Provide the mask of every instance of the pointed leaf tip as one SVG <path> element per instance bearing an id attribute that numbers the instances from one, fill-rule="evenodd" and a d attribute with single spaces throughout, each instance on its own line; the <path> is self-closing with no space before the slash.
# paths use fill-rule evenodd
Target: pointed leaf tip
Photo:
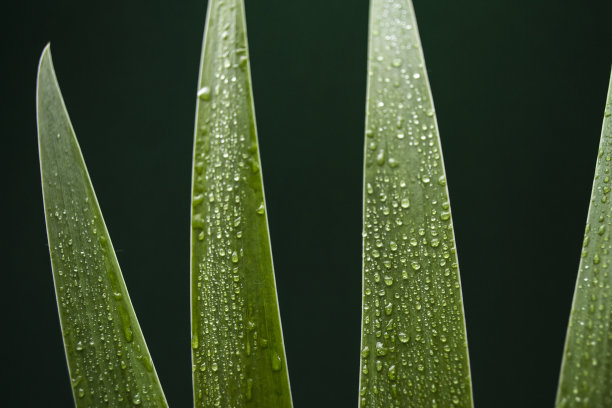
<path id="1" fill-rule="evenodd" d="M 44 47 L 39 60 L 37 76 L 37 90 L 40 86 L 41 79 L 46 79 L 45 77 L 49 72 L 54 73 L 54 69 L 52 60 L 51 49 L 51 43 L 46 43 L 48 44 Z"/>
<path id="2" fill-rule="evenodd" d="M 37 96 L 37 111 L 41 175 L 47 232 L 57 303 L 74 400 L 77 407 L 105 406 L 119 407 L 137 405 L 152 407 L 168 407 L 132 306 L 83 158 L 65 107 L 54 71 L 49 45 L 42 52 L 38 73 Z"/>
<path id="3" fill-rule="evenodd" d="M 51 55 L 51 44 L 47 43 L 43 49 L 41 53 L 41 55 L 39 59 L 39 63 L 38 72 L 40 73 L 42 65 L 50 63 L 52 66 Z"/>

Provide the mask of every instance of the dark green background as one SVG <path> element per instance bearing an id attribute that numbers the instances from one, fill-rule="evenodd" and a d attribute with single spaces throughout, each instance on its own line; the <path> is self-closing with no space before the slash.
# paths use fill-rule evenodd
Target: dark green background
<path id="1" fill-rule="evenodd" d="M 612 58 L 612 1 L 414 0 L 439 121 L 449 183 L 463 286 L 475 399 L 478 407 L 545 407 L 553 404 L 590 192 Z M 2 292 L 4 349 L 2 366 L 12 378 L 3 383 L 3 405 L 31 407 L 71 407 L 72 401 L 57 315 L 43 218 L 35 122 L 35 85 L 37 60 L 46 42 L 51 40 L 56 71 L 136 309 L 169 402 L 174 408 L 192 405 L 189 336 L 189 196 L 195 96 L 206 1 L 115 0 L 102 2 L 36 0 L 3 5 L 2 90 L 3 187 Z M 355 407 L 357 402 L 360 328 L 362 152 L 366 75 L 368 4 L 367 0 L 252 0 L 246 2 L 255 101 L 281 312 L 295 407 Z"/>

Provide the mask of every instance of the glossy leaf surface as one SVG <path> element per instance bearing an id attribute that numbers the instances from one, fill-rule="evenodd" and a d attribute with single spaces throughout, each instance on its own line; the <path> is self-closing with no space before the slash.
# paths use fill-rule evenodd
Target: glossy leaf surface
<path id="1" fill-rule="evenodd" d="M 612 160 L 612 77 L 611 77 L 606 104 L 602 131 L 586 228 L 570 320 L 568 329 L 557 397 L 557 408 L 584 407 L 612 407 L 612 274 L 610 270 L 612 263 L 612 246 L 610 240 L 612 229 L 612 198 L 610 194 L 612 186 L 611 178 Z"/>
<path id="2" fill-rule="evenodd" d="M 368 77 L 365 149 L 363 255 L 363 300 L 360 399 L 360 407 L 472 407 L 471 383 L 460 280 L 448 193 L 436 118 L 413 8 L 411 0 L 372 0 L 370 14 Z"/>
<path id="3" fill-rule="evenodd" d="M 221 406 L 288 407 L 292 405 L 275 285 L 255 122 L 247 44 L 244 6 L 241 0 L 211 0 L 209 4 L 202 56 L 201 75 L 199 82 L 195 136 L 192 207 L 191 270 L 192 312 L 192 352 L 195 407 Z"/>
<path id="4" fill-rule="evenodd" d="M 37 112 L 40 160 L 45 212 L 49 245 L 60 319 L 72 388 L 77 407 L 107 406 L 116 407 L 132 406 L 163 407 L 167 404 L 131 303 L 93 188 L 61 94 L 52 63 L 50 48 L 46 47 L 40 60 L 37 89 Z"/>

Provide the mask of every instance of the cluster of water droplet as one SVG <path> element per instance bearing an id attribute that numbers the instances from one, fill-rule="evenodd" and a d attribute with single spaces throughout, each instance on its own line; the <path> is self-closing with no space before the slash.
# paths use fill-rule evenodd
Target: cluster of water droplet
<path id="1" fill-rule="evenodd" d="M 361 392 L 360 403 L 362 407 L 395 406 L 468 406 L 471 402 L 469 374 L 458 268 L 445 178 L 433 108 L 413 16 L 408 2 L 382 0 L 373 2 L 368 97 L 365 153 L 364 246 L 363 332 L 361 358 Z"/>
<path id="2" fill-rule="evenodd" d="M 196 406 L 239 406 L 248 401 L 283 406 L 279 401 L 289 395 L 279 396 L 275 392 L 288 382 L 283 364 L 283 352 L 270 251 L 248 68 L 247 47 L 240 1 L 214 3 L 210 11 L 202 69 L 201 87 L 199 91 L 194 167 L 192 230 L 192 348 Z"/>
<path id="3" fill-rule="evenodd" d="M 87 174 L 81 167 L 81 159 L 76 140 L 70 129 L 65 129 L 52 138 L 41 139 L 41 157 L 47 226 L 58 304 L 72 385 L 77 406 L 115 406 L 142 405 L 160 407 L 166 406 L 148 351 L 136 322 L 120 271 Z"/>

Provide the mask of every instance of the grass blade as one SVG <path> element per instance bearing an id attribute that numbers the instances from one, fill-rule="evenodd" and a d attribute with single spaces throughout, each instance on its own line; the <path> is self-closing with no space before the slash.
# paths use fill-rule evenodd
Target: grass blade
<path id="1" fill-rule="evenodd" d="M 194 152 L 191 268 L 192 312 L 192 354 L 195 406 L 242 406 L 249 402 L 252 406 L 285 407 L 292 406 L 276 292 L 261 173 L 251 85 L 244 7 L 242 0 L 211 0 L 209 4 L 202 57 L 198 96 Z"/>
<path id="2" fill-rule="evenodd" d="M 589 211 L 571 314 L 567 333 L 556 403 L 557 408 L 582 407 L 612 407 L 612 276 L 608 270 L 612 262 L 612 246 L 610 242 L 610 234 L 612 227 L 610 192 L 611 188 L 610 175 L 612 151 L 612 78 L 611 76 L 606 105 Z"/>
<path id="3" fill-rule="evenodd" d="M 37 95 L 37 110 L 39 147 L 43 193 L 47 230 L 57 300 L 67 360 L 76 407 L 107 406 L 133 406 L 168 407 L 132 306 L 97 200 L 56 79 L 49 46 L 42 53 L 38 72 Z"/>
<path id="4" fill-rule="evenodd" d="M 362 337 L 360 388 L 360 407 L 400 406 L 405 407 L 472 407 L 471 384 L 461 289 L 447 187 L 435 114 L 413 8 L 411 0 L 371 0 L 370 19 L 364 185 L 364 252 Z"/>

